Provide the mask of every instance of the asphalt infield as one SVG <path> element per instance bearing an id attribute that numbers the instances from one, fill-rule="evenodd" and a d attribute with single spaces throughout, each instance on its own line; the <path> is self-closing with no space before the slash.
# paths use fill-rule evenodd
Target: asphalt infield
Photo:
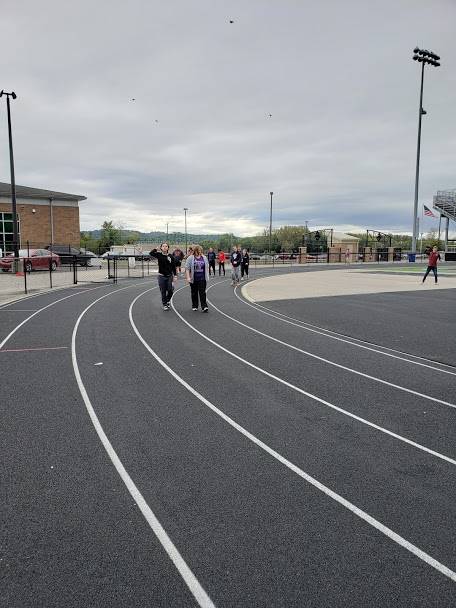
<path id="1" fill-rule="evenodd" d="M 138 280 L 83 290 L 74 289 L 18 302 L 0 310 L 0 342 L 27 316 L 38 313 L 15 332 L 0 350 L 2 369 L 2 474 L 3 534 L 1 599 L 6 606 L 149 606 L 178 607 L 212 605 L 196 597 L 195 584 L 186 582 L 139 507 L 140 500 L 128 491 L 94 427 L 75 376 L 72 341 L 80 377 L 100 425 L 126 471 L 212 604 L 219 607 L 454 606 L 456 598 L 455 581 L 438 563 L 454 573 L 456 566 L 454 541 L 456 449 L 454 438 L 456 370 L 448 364 L 455 364 L 450 321 L 454 290 L 439 293 L 440 321 L 425 333 L 432 293 L 375 294 L 266 302 L 268 311 L 239 299 L 227 280 L 214 279 L 208 292 L 210 314 L 191 311 L 189 288 L 181 288 L 173 297 L 174 310 L 163 312 L 155 280 Z M 402 332 L 401 350 L 429 358 L 438 342 L 445 354 L 440 365 L 403 355 L 397 358 L 307 330 L 299 320 L 398 349 L 397 332 Z M 412 545 L 404 545 L 373 523 L 378 522 Z M 293 326 L 271 309 L 297 319 Z M 383 331 L 372 322 L 383 312 Z M 351 504 L 373 519 L 369 520 L 347 506 Z"/>

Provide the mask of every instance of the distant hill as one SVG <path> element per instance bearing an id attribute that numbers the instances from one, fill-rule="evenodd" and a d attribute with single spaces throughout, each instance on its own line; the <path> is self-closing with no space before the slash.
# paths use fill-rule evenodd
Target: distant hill
<path id="1" fill-rule="evenodd" d="M 123 238 L 128 238 L 130 236 L 136 238 L 141 242 L 154 242 L 168 238 L 170 241 L 177 242 L 181 242 L 185 241 L 185 233 L 181 232 L 169 232 L 167 237 L 166 232 L 159 231 L 147 232 L 142 232 L 131 230 L 122 230 L 121 234 Z M 187 242 L 197 242 L 210 240 L 217 241 L 224 235 L 220 234 L 197 234 L 187 233 Z M 81 231 L 85 234 L 94 239 L 100 239 L 102 234 L 101 228 L 96 230 L 86 231 Z"/>

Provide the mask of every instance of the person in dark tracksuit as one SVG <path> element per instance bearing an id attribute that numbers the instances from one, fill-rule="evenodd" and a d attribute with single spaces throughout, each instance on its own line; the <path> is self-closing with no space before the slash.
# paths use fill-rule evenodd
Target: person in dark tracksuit
<path id="1" fill-rule="evenodd" d="M 200 301 L 202 312 L 207 313 L 208 311 L 206 295 L 206 288 L 209 277 L 209 266 L 207 257 L 203 255 L 201 245 L 195 245 L 193 249 L 193 254 L 187 258 L 185 267 L 187 280 L 190 284 L 192 304 L 192 311 L 198 311 L 198 297 Z"/>
<path id="2" fill-rule="evenodd" d="M 177 280 L 175 258 L 169 252 L 169 247 L 168 243 L 161 243 L 159 252 L 155 247 L 150 253 L 150 256 L 156 258 L 158 262 L 158 284 L 160 289 L 162 300 L 163 310 L 167 311 L 170 307 L 170 303 L 173 293 L 173 281 Z"/>
<path id="3" fill-rule="evenodd" d="M 438 259 L 439 261 L 441 258 L 437 246 L 434 246 L 432 250 L 429 255 L 428 265 L 426 271 L 422 280 L 422 283 L 424 283 L 428 274 L 432 271 L 434 275 L 436 285 L 438 283 L 437 270 Z"/>
<path id="4" fill-rule="evenodd" d="M 216 254 L 213 249 L 214 248 L 209 248 L 207 255 L 207 257 L 209 265 L 209 275 L 211 275 L 211 268 L 213 272 L 214 277 L 215 275 L 215 270 Z"/>
<path id="5" fill-rule="evenodd" d="M 243 249 L 242 253 L 241 270 L 241 278 L 243 278 L 245 274 L 248 279 L 249 273 L 249 260 L 250 262 L 249 254 L 247 250 L 248 249 Z"/>

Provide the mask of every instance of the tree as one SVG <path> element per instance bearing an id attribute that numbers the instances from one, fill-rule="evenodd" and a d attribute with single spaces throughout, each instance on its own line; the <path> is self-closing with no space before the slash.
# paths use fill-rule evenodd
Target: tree
<path id="1" fill-rule="evenodd" d="M 121 233 L 119 229 L 114 226 L 112 221 L 105 221 L 102 226 L 102 229 L 100 241 L 100 247 L 108 249 L 113 245 L 122 244 L 121 239 Z"/>

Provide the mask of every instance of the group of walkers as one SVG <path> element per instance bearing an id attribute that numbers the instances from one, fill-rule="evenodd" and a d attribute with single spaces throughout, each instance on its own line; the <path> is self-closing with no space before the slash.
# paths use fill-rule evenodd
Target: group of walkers
<path id="1" fill-rule="evenodd" d="M 203 255 L 203 248 L 199 245 L 193 245 L 188 248 L 186 259 L 183 251 L 177 247 L 171 254 L 169 250 L 169 244 L 165 242 L 160 245 L 160 250 L 154 249 L 150 252 L 151 257 L 157 258 L 158 264 L 158 283 L 161 294 L 163 310 L 169 310 L 171 298 L 174 290 L 174 283 L 182 272 L 182 264 L 185 258 L 185 277 L 190 286 L 192 307 L 192 311 L 197 311 L 199 303 L 203 312 L 208 313 L 206 293 L 207 283 L 211 274 L 216 275 L 216 261 L 218 261 L 218 276 L 226 276 L 225 269 L 226 255 L 221 249 L 216 253 L 212 247 L 208 249 L 207 255 Z M 237 286 L 244 277 L 248 278 L 249 274 L 250 257 L 247 249 L 242 249 L 238 245 L 233 247 L 230 259 L 232 269 L 231 286 Z"/>

